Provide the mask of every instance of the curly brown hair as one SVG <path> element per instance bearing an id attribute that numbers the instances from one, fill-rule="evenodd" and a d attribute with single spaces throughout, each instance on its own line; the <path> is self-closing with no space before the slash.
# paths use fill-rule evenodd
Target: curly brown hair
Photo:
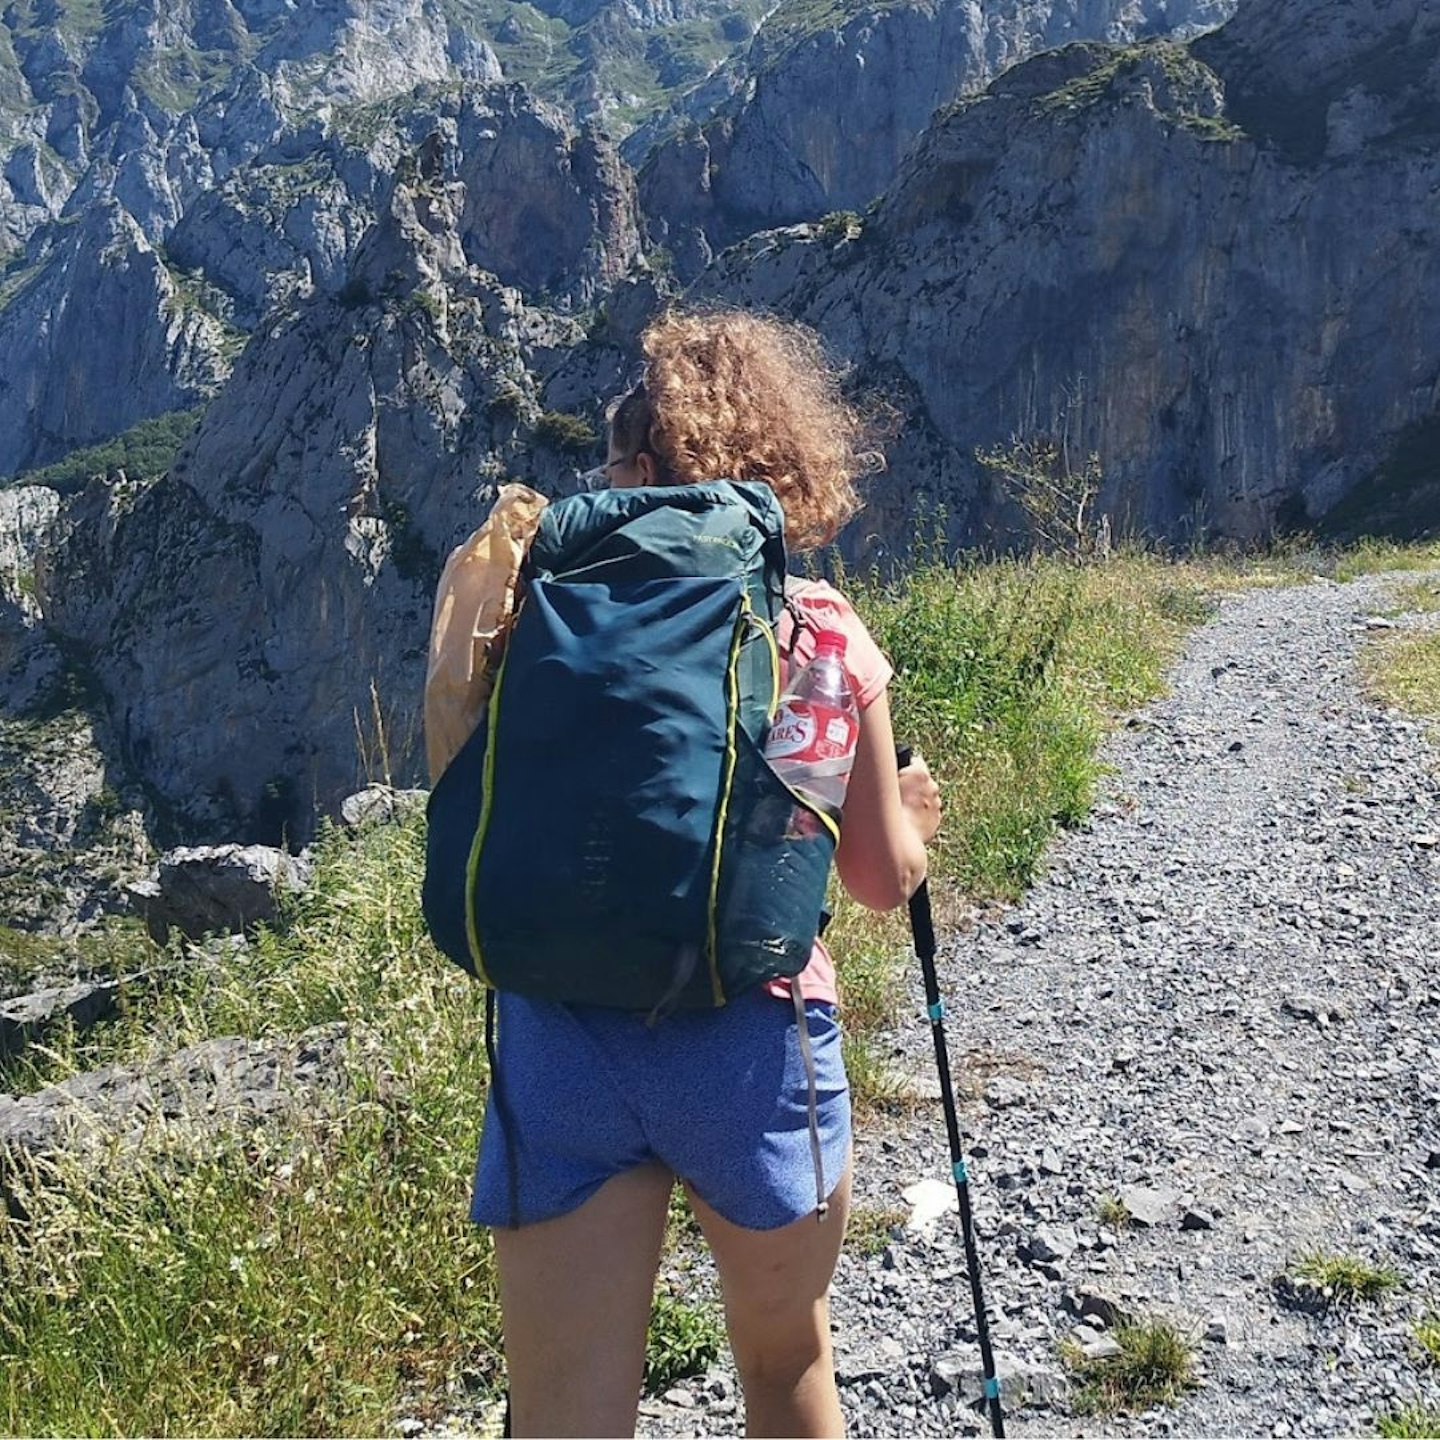
<path id="1" fill-rule="evenodd" d="M 827 544 L 862 505 L 854 483 L 859 475 L 883 468 L 883 457 L 871 442 L 871 428 L 860 410 L 842 395 L 843 372 L 828 358 L 818 334 L 799 324 L 737 310 L 670 311 L 650 323 L 640 338 L 646 364 L 643 383 L 622 400 L 610 418 L 615 445 L 626 453 L 650 452 L 666 483 L 689 484 L 724 478 L 764 482 L 774 490 L 786 514 L 787 541 L 794 550 Z"/>

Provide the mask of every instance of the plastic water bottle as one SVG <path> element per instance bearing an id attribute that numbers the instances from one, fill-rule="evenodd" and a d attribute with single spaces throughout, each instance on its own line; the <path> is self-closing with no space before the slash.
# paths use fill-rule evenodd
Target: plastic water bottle
<path id="1" fill-rule="evenodd" d="M 809 804 L 839 820 L 858 742 L 860 722 L 859 707 L 843 664 L 847 641 L 841 632 L 822 630 L 817 634 L 815 658 L 790 679 L 771 723 L 764 752 L 767 762 L 790 789 L 802 795 Z M 794 826 L 804 834 L 815 827 L 814 817 L 802 812 L 794 817 Z"/>

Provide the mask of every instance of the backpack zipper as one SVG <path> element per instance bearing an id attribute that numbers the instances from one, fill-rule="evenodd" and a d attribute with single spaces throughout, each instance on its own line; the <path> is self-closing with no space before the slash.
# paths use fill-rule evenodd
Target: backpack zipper
<path id="1" fill-rule="evenodd" d="M 741 589 L 740 612 L 734 625 L 727 668 L 727 716 L 724 778 L 717 812 L 708 918 L 707 954 L 714 1005 L 720 1007 L 727 1003 L 718 965 L 719 892 L 724 850 L 724 842 L 738 756 L 736 737 L 739 713 L 739 660 L 746 632 L 756 625 L 767 638 L 772 658 L 774 703 L 778 704 L 779 677 L 778 652 L 770 627 L 754 613 L 747 589 Z"/>
<path id="2" fill-rule="evenodd" d="M 491 983 L 484 965 L 475 912 L 475 895 L 480 859 L 493 808 L 496 737 L 499 703 L 510 655 L 508 642 L 498 667 L 487 708 L 487 732 L 482 767 L 483 798 L 480 813 L 467 860 L 465 894 L 465 917 L 467 941 L 477 978 L 488 987 Z M 519 606 L 511 623 L 519 619 Z"/>

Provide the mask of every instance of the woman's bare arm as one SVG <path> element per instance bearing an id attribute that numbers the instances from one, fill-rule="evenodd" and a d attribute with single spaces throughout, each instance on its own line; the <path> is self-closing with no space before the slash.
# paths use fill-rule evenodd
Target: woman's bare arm
<path id="1" fill-rule="evenodd" d="M 842 835 L 835 862 L 844 887 L 860 903 L 875 910 L 888 910 L 904 904 L 925 877 L 927 864 L 925 846 L 938 829 L 941 813 L 939 791 L 924 762 L 917 756 L 903 772 L 897 772 L 893 731 L 887 691 L 883 691 L 862 713 L 857 752 L 845 799 Z"/>

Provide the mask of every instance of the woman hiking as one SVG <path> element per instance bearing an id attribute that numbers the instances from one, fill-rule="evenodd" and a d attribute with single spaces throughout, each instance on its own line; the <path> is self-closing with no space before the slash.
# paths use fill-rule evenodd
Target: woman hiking
<path id="1" fill-rule="evenodd" d="M 512 1133 L 506 1135 L 492 1086 L 475 1178 L 472 1219 L 494 1228 L 514 1435 L 633 1435 L 653 1296 L 672 1186 L 678 1177 L 716 1261 L 750 1435 L 828 1436 L 844 1433 L 831 1355 L 827 1296 L 843 1238 L 850 1191 L 850 1102 L 841 1056 L 836 977 L 829 955 L 818 941 L 798 981 L 813 1054 L 814 1090 L 803 1064 L 790 980 L 762 983 L 718 1009 L 678 1011 L 653 1024 L 631 1012 L 499 994 L 498 1080 Z M 854 481 L 869 464 L 860 416 L 841 398 L 838 376 L 813 333 L 792 324 L 733 311 L 668 313 L 643 334 L 644 380 L 613 407 L 604 477 L 609 487 L 697 485 L 725 476 L 768 484 L 781 502 L 791 552 L 827 544 L 859 507 Z M 791 578 L 781 621 L 778 646 L 790 668 L 809 663 L 820 629 L 845 635 L 844 666 L 862 714 L 835 862 L 841 881 L 859 903 L 883 911 L 902 905 L 926 875 L 926 847 L 941 820 L 938 788 L 918 758 L 897 775 L 888 693 L 892 669 L 848 603 L 828 584 Z M 835 1182 L 824 1224 L 816 1224 L 816 1172 Z M 526 1182 L 526 1211 L 515 1225 L 513 1167 L 518 1154 Z"/>

